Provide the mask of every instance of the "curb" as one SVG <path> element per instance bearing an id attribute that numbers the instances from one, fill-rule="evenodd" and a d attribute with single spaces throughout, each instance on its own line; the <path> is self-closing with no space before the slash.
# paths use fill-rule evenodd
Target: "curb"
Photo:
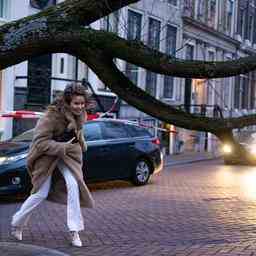
<path id="1" fill-rule="evenodd" d="M 164 162 L 164 167 L 167 166 L 174 166 L 188 164 L 196 162 L 207 161 L 219 159 L 221 159 L 221 157 L 215 156 L 217 157 L 207 158 L 201 158 L 195 159 L 185 160 L 177 161 L 173 160 L 173 161 L 171 160 L 165 163 Z"/>
<path id="2" fill-rule="evenodd" d="M 21 255 L 32 256 L 70 256 L 67 254 L 63 253 L 56 250 L 51 249 L 43 247 L 28 244 L 24 244 L 16 242 L 0 242 L 1 254 L 1 256 L 17 256 Z"/>

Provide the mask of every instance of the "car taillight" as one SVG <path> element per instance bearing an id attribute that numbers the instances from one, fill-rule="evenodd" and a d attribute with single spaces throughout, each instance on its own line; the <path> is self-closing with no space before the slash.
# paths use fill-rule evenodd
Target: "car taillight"
<path id="1" fill-rule="evenodd" d="M 157 138 L 156 138 L 152 140 L 152 143 L 158 145 L 160 145 L 160 140 Z"/>

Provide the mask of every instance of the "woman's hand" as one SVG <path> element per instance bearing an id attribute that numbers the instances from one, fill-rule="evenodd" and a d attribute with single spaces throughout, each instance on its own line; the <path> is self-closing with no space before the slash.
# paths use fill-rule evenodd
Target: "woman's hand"
<path id="1" fill-rule="evenodd" d="M 65 143 L 65 154 L 67 154 L 74 151 L 76 146 L 74 145 L 76 144 L 72 143 L 76 138 L 74 136 L 72 139 Z"/>

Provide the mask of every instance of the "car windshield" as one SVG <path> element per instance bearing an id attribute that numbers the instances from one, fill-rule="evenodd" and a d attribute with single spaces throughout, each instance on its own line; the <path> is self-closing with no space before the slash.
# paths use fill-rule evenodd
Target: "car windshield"
<path id="1" fill-rule="evenodd" d="M 32 129 L 27 131 L 23 133 L 22 133 L 19 135 L 18 135 L 11 140 L 14 142 L 30 142 L 32 141 L 34 129 Z"/>

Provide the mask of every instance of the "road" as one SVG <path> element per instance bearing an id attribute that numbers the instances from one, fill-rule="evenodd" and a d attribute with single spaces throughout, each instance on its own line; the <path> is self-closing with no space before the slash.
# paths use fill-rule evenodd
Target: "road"
<path id="1" fill-rule="evenodd" d="M 55 249 L 73 255 L 154 255 L 224 255 L 256 255 L 256 167 L 224 166 L 220 160 L 208 161 L 165 168 L 161 175 L 154 177 L 148 186 L 134 187 L 125 182 L 115 182 L 95 184 L 90 186 L 96 205 L 95 209 L 83 209 L 86 228 L 80 235 L 85 246 L 81 249 L 73 248 L 68 245 L 68 235 L 66 227 L 66 208 L 56 204 L 45 202 L 35 212 L 28 226 L 25 230 L 23 243 L 32 244 Z M 5 202 L 0 203 L 0 241 L 12 241 L 8 232 L 11 216 L 20 206 L 20 202 Z"/>

